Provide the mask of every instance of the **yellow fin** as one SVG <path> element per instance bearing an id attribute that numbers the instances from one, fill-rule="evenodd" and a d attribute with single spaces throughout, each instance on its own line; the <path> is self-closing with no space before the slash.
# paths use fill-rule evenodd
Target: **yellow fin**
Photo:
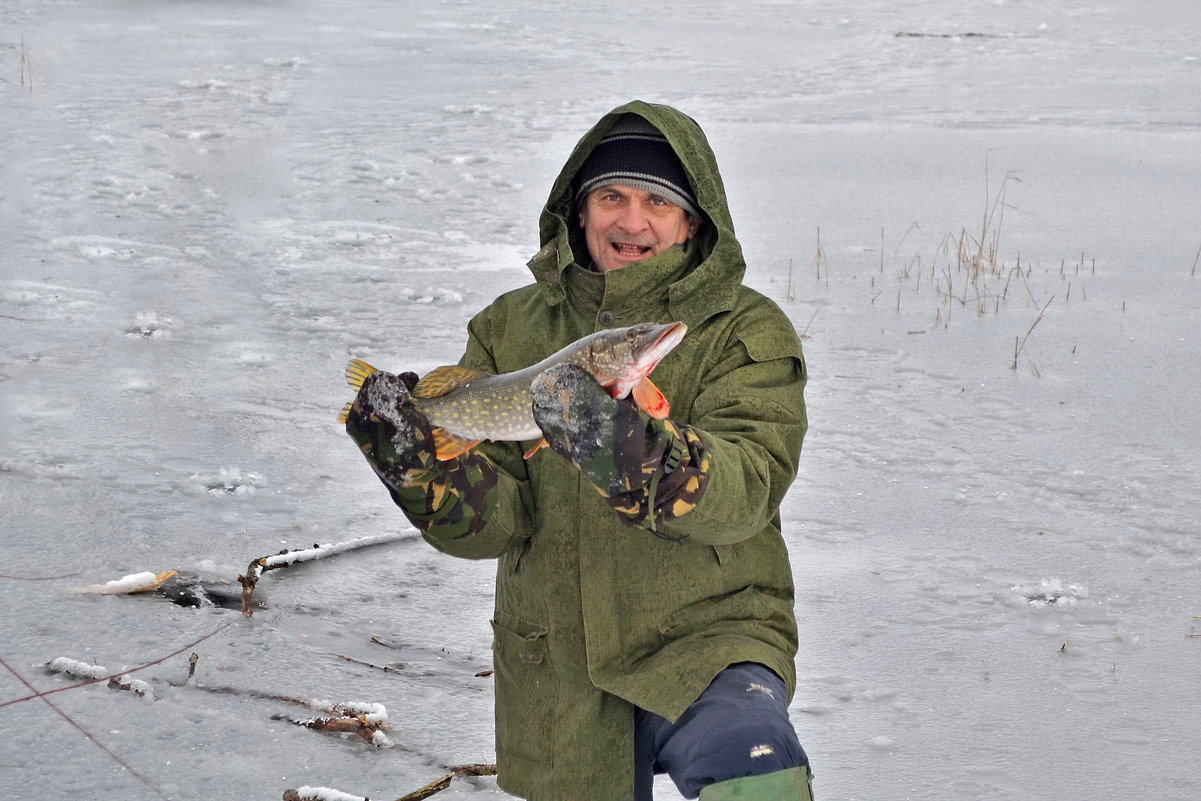
<path id="1" fill-rule="evenodd" d="M 637 406 L 654 419 L 666 419 L 670 412 L 670 404 L 660 389 L 649 379 L 649 378 L 645 377 L 632 388 L 631 394 Z"/>
<path id="2" fill-rule="evenodd" d="M 348 383 L 351 388 L 357 391 L 361 389 L 366 379 L 372 374 L 378 371 L 375 367 L 365 362 L 358 359 L 351 359 L 346 368 L 345 374 Z"/>
<path id="3" fill-rule="evenodd" d="M 441 461 L 451 460 L 468 451 L 483 440 L 477 439 L 468 439 L 454 434 L 443 428 L 435 427 L 432 431 L 436 458 Z"/>
<path id="4" fill-rule="evenodd" d="M 338 415 L 338 420 L 339 424 L 345 425 L 347 421 L 349 413 L 353 406 L 353 402 L 347 402 Z"/>
<path id="5" fill-rule="evenodd" d="M 413 391 L 413 395 L 418 398 L 437 398 L 448 394 L 455 389 L 489 374 L 471 368 L 451 365 L 439 367 L 426 374 L 418 383 Z"/>

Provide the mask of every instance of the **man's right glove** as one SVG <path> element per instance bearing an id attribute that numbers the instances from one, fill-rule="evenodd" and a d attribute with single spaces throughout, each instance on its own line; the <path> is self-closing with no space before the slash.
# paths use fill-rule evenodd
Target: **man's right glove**
<path id="1" fill-rule="evenodd" d="M 708 487 L 712 459 L 705 444 L 693 428 L 667 419 L 654 419 L 638 409 L 632 399 L 614 400 L 585 369 L 569 364 L 560 364 L 543 371 L 532 383 L 533 414 L 550 448 L 580 470 L 625 524 L 641 526 L 670 539 L 659 531 L 659 524 L 682 517 L 695 507 Z"/>
<path id="2" fill-rule="evenodd" d="M 430 422 L 413 404 L 411 391 L 418 381 L 414 373 L 396 375 L 380 371 L 368 376 L 346 415 L 346 429 L 399 506 L 415 527 L 424 532 L 438 525 L 441 536 L 466 536 L 482 530 L 495 497 L 491 490 L 498 484 L 495 468 L 485 455 L 472 451 L 448 461 L 437 461 Z"/>

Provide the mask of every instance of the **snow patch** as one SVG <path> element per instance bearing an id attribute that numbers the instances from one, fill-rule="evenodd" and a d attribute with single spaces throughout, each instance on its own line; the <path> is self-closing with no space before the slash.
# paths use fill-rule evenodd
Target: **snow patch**
<path id="1" fill-rule="evenodd" d="M 463 302 L 463 295 L 458 291 L 446 288 L 431 288 L 418 292 L 409 287 L 401 289 L 401 297 L 408 302 L 423 304 L 458 304 Z"/>
<path id="2" fill-rule="evenodd" d="M 148 571 L 129 575 L 103 583 L 68 589 L 70 594 L 91 594 L 110 595 L 127 594 L 145 591 L 156 587 L 158 583 L 158 575 Z"/>
<path id="3" fill-rule="evenodd" d="M 92 665 L 64 657 L 57 657 L 49 662 L 46 667 L 51 672 L 68 674 L 79 678 L 92 679 L 100 679 L 110 674 L 109 670 L 101 666 Z"/>
<path id="4" fill-rule="evenodd" d="M 1076 605 L 1080 599 L 1088 599 L 1088 591 L 1085 586 L 1072 583 L 1065 583 L 1057 578 L 1042 579 L 1038 585 L 1015 585 L 1012 590 L 1027 601 L 1031 606 L 1038 607 L 1056 606 L 1061 607 L 1071 607 Z"/>
<path id="5" fill-rule="evenodd" d="M 368 801 L 365 797 L 352 795 L 331 788 L 321 787 L 302 786 L 297 789 L 297 794 L 302 801 Z"/>
<path id="6" fill-rule="evenodd" d="M 172 320 L 165 318 L 161 318 L 153 311 L 137 312 L 131 325 L 124 330 L 124 334 L 129 338 L 160 339 L 169 337 L 174 324 Z"/>
<path id="7" fill-rule="evenodd" d="M 217 474 L 196 474 L 192 476 L 193 480 L 198 482 L 211 495 L 247 495 L 255 493 L 258 487 L 266 483 L 260 474 L 248 472 L 244 473 L 239 467 L 222 467 Z"/>

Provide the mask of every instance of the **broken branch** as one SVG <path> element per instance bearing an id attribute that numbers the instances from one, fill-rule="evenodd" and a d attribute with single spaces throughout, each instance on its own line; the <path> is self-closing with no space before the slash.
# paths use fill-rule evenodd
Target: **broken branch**
<path id="1" fill-rule="evenodd" d="M 120 678 L 119 674 L 115 674 L 87 680 L 76 684 L 44 691 L 38 691 L 22 679 L 29 689 L 34 690 L 33 694 L 0 703 L 1 708 L 37 698 L 93 684 L 115 678 Z M 214 636 L 240 620 L 240 618 L 234 618 L 200 638 L 165 656 L 127 671 L 124 674 L 137 672 L 159 664 L 189 649 Z"/>
<path id="2" fill-rule="evenodd" d="M 312 548 L 293 551 L 285 549 L 274 555 L 262 557 L 253 560 L 249 563 L 246 573 L 237 576 L 237 580 L 242 586 L 242 616 L 247 617 L 252 616 L 252 597 L 258 580 L 266 571 L 291 566 L 297 563 L 310 561 L 393 541 L 407 535 L 398 532 L 390 534 L 361 538 L 340 543 L 323 545 L 315 544 Z"/>
<path id="3" fill-rule="evenodd" d="M 398 801 L 422 801 L 448 788 L 454 778 L 472 776 L 493 776 L 498 773 L 495 764 L 487 763 L 453 766 L 446 775 L 396 800 Z M 296 789 L 288 789 L 283 794 L 283 801 L 369 801 L 366 797 L 350 795 L 337 790 L 321 787 L 301 787 Z"/>
<path id="4" fill-rule="evenodd" d="M 92 594 L 107 595 L 128 594 L 154 591 L 161 587 L 164 582 L 178 574 L 176 570 L 169 570 L 161 573 L 146 572 L 130 574 L 118 579 L 101 584 L 94 584 L 68 589 L 70 594 Z"/>
<path id="5" fill-rule="evenodd" d="M 108 677 L 108 688 L 130 691 L 141 697 L 148 696 L 153 699 L 153 693 L 149 684 L 143 680 L 130 678 L 127 673 L 117 676 L 111 675 L 109 669 L 97 665 L 93 665 L 63 657 L 57 657 L 46 664 L 46 670 L 50 673 L 61 673 L 79 678 L 101 680 Z"/>

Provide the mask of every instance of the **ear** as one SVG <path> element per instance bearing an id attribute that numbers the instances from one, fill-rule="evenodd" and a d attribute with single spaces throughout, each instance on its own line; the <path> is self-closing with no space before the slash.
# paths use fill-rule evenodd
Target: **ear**
<path id="1" fill-rule="evenodd" d="M 701 219 L 695 215 L 688 214 L 688 239 L 692 239 L 697 233 L 701 224 Z"/>

